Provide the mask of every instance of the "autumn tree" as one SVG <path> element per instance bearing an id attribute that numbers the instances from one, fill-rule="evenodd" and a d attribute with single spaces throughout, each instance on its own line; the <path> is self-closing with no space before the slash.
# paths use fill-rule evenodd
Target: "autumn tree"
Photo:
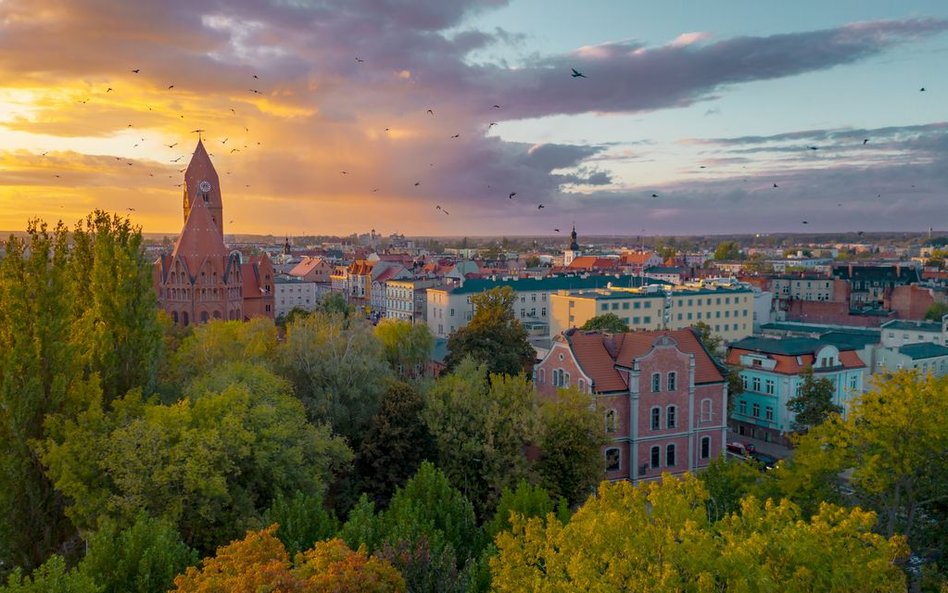
<path id="1" fill-rule="evenodd" d="M 753 497 L 742 500 L 740 512 L 712 522 L 705 508 L 707 495 L 700 482 L 690 475 L 678 480 L 667 476 L 662 481 L 633 486 L 629 482 L 602 483 L 597 497 L 590 497 L 565 526 L 549 514 L 546 519 L 515 519 L 512 531 L 497 536 L 498 555 L 491 559 L 492 589 L 500 593 L 539 590 L 650 591 L 660 593 L 683 591 L 763 591 L 779 582 L 781 590 L 791 593 L 831 590 L 841 593 L 871 591 L 904 592 L 906 579 L 895 563 L 908 553 L 902 538 L 885 538 L 870 531 L 875 521 L 874 513 L 826 505 L 809 521 L 803 520 L 796 506 L 787 501 L 761 503 Z"/>
<path id="2" fill-rule="evenodd" d="M 302 581 L 304 593 L 398 593 L 406 591 L 405 581 L 397 569 L 389 561 L 373 556 L 369 556 L 361 549 L 354 551 L 348 548 L 342 540 L 334 539 L 317 543 L 313 549 L 302 553 L 297 558 L 294 573 Z"/>
<path id="3" fill-rule="evenodd" d="M 602 411 L 591 405 L 590 396 L 572 388 L 559 390 L 555 397 L 542 403 L 539 412 L 539 435 L 537 441 L 540 453 L 535 467 L 542 484 L 551 495 L 564 498 L 570 506 L 584 501 L 604 477 L 604 466 L 602 458 L 602 447 L 606 442 Z"/>
<path id="4" fill-rule="evenodd" d="M 741 259 L 741 248 L 739 243 L 735 241 L 725 241 L 719 243 L 715 249 L 714 254 L 714 259 L 718 261 L 732 261 Z"/>
<path id="5" fill-rule="evenodd" d="M 374 333 L 383 346 L 385 358 L 395 373 L 401 376 L 413 378 L 419 377 L 423 373 L 425 365 L 430 358 L 434 341 L 428 326 L 424 324 L 413 324 L 407 321 L 398 319 L 383 319 L 374 329 Z"/>
<path id="6" fill-rule="evenodd" d="M 940 322 L 945 315 L 948 315 L 948 303 L 942 302 L 936 302 L 929 306 L 923 319 Z"/>
<path id="7" fill-rule="evenodd" d="M 604 313 L 604 314 L 593 317 L 586 321 L 580 329 L 583 330 L 595 331 L 596 330 L 617 333 L 621 333 L 630 331 L 626 322 L 613 313 Z"/>
<path id="8" fill-rule="evenodd" d="M 794 431 L 803 432 L 822 423 L 833 414 L 839 414 L 844 410 L 832 401 L 836 390 L 833 382 L 826 378 L 815 378 L 812 366 L 806 366 L 801 374 L 802 380 L 800 384 L 798 393 L 787 400 L 787 408 L 794 416 L 792 427 Z"/>
<path id="9" fill-rule="evenodd" d="M 514 485 L 528 473 L 524 447 L 534 438 L 536 414 L 533 388 L 522 374 L 516 376 L 488 374 L 487 366 L 468 358 L 461 362 L 454 372 L 440 377 L 427 393 L 423 417 L 436 442 L 438 454 L 438 465 L 475 506 L 481 518 L 491 515 L 503 487 Z"/>
<path id="10" fill-rule="evenodd" d="M 469 323 L 451 333 L 447 342 L 448 354 L 444 362 L 449 371 L 459 366 L 467 356 L 485 365 L 491 373 L 515 375 L 522 372 L 531 375 L 536 358 L 536 352 L 527 339 L 528 333 L 514 313 L 516 294 L 510 286 L 501 286 L 470 296 L 475 313 Z"/>

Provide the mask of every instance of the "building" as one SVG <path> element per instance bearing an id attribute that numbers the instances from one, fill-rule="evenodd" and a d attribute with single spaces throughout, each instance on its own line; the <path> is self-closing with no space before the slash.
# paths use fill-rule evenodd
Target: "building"
<path id="1" fill-rule="evenodd" d="M 897 348 L 903 345 L 919 343 L 932 343 L 948 347 L 948 316 L 944 316 L 941 322 L 931 321 L 891 320 L 881 325 L 881 343 L 883 347 L 892 348 Z"/>
<path id="2" fill-rule="evenodd" d="M 563 266 L 569 266 L 578 257 L 582 254 L 577 239 L 577 234 L 574 224 L 570 236 L 570 242 L 567 250 L 564 251 L 564 259 Z"/>
<path id="3" fill-rule="evenodd" d="M 266 256 L 244 258 L 239 252 L 228 249 L 223 240 L 223 207 L 219 178 L 200 139 L 184 175 L 183 205 L 184 225 L 171 253 L 161 254 L 154 264 L 153 278 L 160 308 L 168 313 L 175 323 L 184 326 L 216 319 L 231 320 L 245 320 L 257 316 L 274 317 L 273 285 L 274 273 L 270 259 Z"/>
<path id="4" fill-rule="evenodd" d="M 612 283 L 640 287 L 643 279 L 629 276 L 552 276 L 541 278 L 509 279 L 472 279 L 450 286 L 427 288 L 427 323 L 435 337 L 446 337 L 455 330 L 466 325 L 474 314 L 471 296 L 497 287 L 510 286 L 517 296 L 514 305 L 514 314 L 533 334 L 550 335 L 550 297 L 561 290 L 588 290 L 606 287 Z"/>
<path id="5" fill-rule="evenodd" d="M 727 365 L 739 368 L 744 392 L 732 394 L 734 406 L 731 418 L 732 429 L 739 434 L 787 445 L 787 433 L 791 432 L 794 416 L 787 408 L 787 401 L 798 394 L 806 367 L 811 367 L 816 378 L 828 378 L 835 386 L 833 402 L 847 412 L 853 398 L 863 392 L 864 371 L 866 366 L 855 351 L 855 345 L 846 350 L 844 346 L 813 338 L 776 338 L 754 337 L 741 340 L 730 345 L 727 355 Z"/>
<path id="6" fill-rule="evenodd" d="M 284 317 L 294 309 L 309 311 L 314 310 L 319 300 L 316 282 L 308 282 L 299 277 L 287 276 L 279 276 L 275 279 L 274 288 L 275 314 L 277 318 Z"/>
<path id="7" fill-rule="evenodd" d="M 918 268 L 908 265 L 857 265 L 850 264 L 833 266 L 833 277 L 848 281 L 850 285 L 850 307 L 856 309 L 865 307 L 876 308 L 885 308 L 895 287 L 907 285 L 920 282 L 921 278 Z"/>
<path id="8" fill-rule="evenodd" d="M 426 323 L 427 314 L 427 289 L 437 287 L 442 283 L 437 279 L 404 279 L 400 280 L 390 280 L 386 282 L 386 318 L 401 319 L 413 323 Z"/>
<path id="9" fill-rule="evenodd" d="M 592 396 L 603 415 L 602 422 L 609 441 L 603 448 L 603 462 L 607 479 L 637 481 L 658 478 L 664 472 L 675 474 L 699 470 L 723 453 L 727 428 L 727 398 L 725 377 L 690 329 L 672 331 L 651 331 L 616 334 L 570 330 L 556 337 L 548 354 L 534 369 L 535 386 L 544 394 L 551 395 L 560 387 L 574 387 Z"/>
<path id="10" fill-rule="evenodd" d="M 289 275 L 300 279 L 304 281 L 329 285 L 331 281 L 331 275 L 334 269 L 333 266 L 322 257 L 311 257 L 307 256 L 302 258 L 300 262 L 288 272 Z"/>
<path id="11" fill-rule="evenodd" d="M 650 285 L 640 288 L 621 288 L 615 285 L 589 290 L 562 290 L 550 296 L 550 333 L 554 336 L 571 328 L 580 327 L 593 317 L 609 313 L 617 314 L 632 330 L 683 329 L 702 321 L 709 325 L 712 332 L 731 342 L 752 334 L 755 293 L 751 288 L 737 284 L 700 283 L 691 285 Z"/>
<path id="12" fill-rule="evenodd" d="M 876 352 L 876 372 L 887 373 L 892 373 L 902 370 L 915 370 L 923 375 L 932 374 L 937 378 L 948 374 L 948 347 L 934 343 L 913 343 L 891 348 L 879 348 Z"/>

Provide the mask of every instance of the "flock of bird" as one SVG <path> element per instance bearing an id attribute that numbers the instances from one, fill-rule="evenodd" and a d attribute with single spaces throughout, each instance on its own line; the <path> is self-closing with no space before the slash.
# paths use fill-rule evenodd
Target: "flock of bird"
<path id="1" fill-rule="evenodd" d="M 587 76 L 582 72 L 572 67 L 570 75 L 573 79 L 580 78 L 587 79 Z M 248 145 L 243 145 L 242 148 L 234 147 L 230 148 L 229 154 L 233 154 L 248 149 Z M 447 216 L 451 214 L 446 209 L 439 204 L 435 204 L 435 209 Z M 257 88 L 248 88 L 249 93 L 257 95 L 264 95 L 263 91 Z M 518 191 L 512 191 L 507 194 L 508 200 L 512 200 L 518 196 Z M 203 139 L 204 129 L 195 129 L 190 132 L 196 134 Z M 218 141 L 226 151 L 226 145 L 230 138 L 226 137 Z M 168 162 L 172 163 L 178 163 L 187 155 L 180 155 Z M 426 108 L 426 114 L 433 117 L 436 115 L 433 108 Z M 817 151 L 821 147 L 813 145 L 807 145 L 806 149 L 812 151 Z M 174 149 L 179 143 L 174 141 L 174 143 L 163 145 L 170 149 Z M 488 131 L 499 123 L 493 121 L 488 123 L 487 129 Z M 459 131 L 448 137 L 451 139 L 458 139 L 461 135 Z M 136 75 L 140 74 L 141 68 L 134 68 L 129 71 Z M 114 87 L 108 86 L 104 92 L 107 94 L 115 91 Z M 146 141 L 143 136 L 138 143 L 133 144 L 133 148 L 139 147 L 141 143 Z M 86 104 L 90 100 L 90 96 L 78 101 L 81 104 Z M 543 203 L 537 203 L 536 210 L 543 210 L 545 207 Z M 356 57 L 355 61 L 360 64 L 365 63 L 364 58 Z M 870 142 L 870 138 L 863 138 L 862 143 L 863 147 Z M 660 198 L 661 196 L 656 192 L 651 192 L 651 198 Z M 491 109 L 502 109 L 500 104 L 492 104 Z M 256 74 L 251 74 L 251 79 L 259 81 L 260 77 Z M 175 84 L 169 84 L 166 89 L 170 91 L 175 88 Z M 237 110 L 232 107 L 229 108 L 233 115 L 237 115 Z M 414 182 L 413 186 L 418 188 L 421 184 L 420 180 Z M 343 175 L 349 175 L 349 171 L 343 170 L 339 172 Z M 809 225 L 809 220 L 802 220 L 800 224 Z M 126 161 L 126 166 L 131 166 L 135 163 L 131 161 Z M 772 189 L 778 189 L 779 185 L 773 182 Z M 379 188 L 372 188 L 371 193 L 379 192 Z M 926 92 L 926 87 L 921 87 L 918 92 Z M 561 232 L 559 228 L 554 228 L 553 231 L 558 233 Z M 177 183 L 174 187 L 181 187 L 183 183 Z M 707 165 L 700 165 L 699 168 L 706 169 Z M 390 132 L 391 128 L 385 128 L 384 132 Z M 41 154 L 42 158 L 47 155 L 48 151 Z M 179 169 L 178 173 L 183 173 L 186 169 Z M 128 211 L 135 211 L 133 207 L 128 207 Z M 129 123 L 127 127 L 134 128 L 133 124 Z M 146 105 L 149 111 L 154 111 L 151 107 Z M 56 173 L 54 177 L 59 178 L 62 176 Z M 116 160 L 123 160 L 122 157 L 115 157 Z M 260 146 L 261 142 L 257 141 L 255 145 Z M 184 115 L 179 115 L 180 119 L 184 119 Z M 249 133 L 249 128 L 245 127 L 245 131 Z M 154 176 L 154 173 L 149 173 L 149 176 Z M 168 175 L 169 178 L 173 178 L 173 175 Z M 225 173 L 230 175 L 230 170 Z M 864 234 L 860 230 L 859 235 Z M 244 187 L 250 188 L 249 184 Z M 208 155 L 214 156 L 212 152 Z M 842 206 L 841 202 L 837 206 Z M 433 166 L 433 162 L 429 165 Z"/>

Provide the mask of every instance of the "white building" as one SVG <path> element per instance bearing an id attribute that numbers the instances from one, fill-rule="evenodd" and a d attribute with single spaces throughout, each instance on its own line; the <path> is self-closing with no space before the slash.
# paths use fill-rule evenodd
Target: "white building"
<path id="1" fill-rule="evenodd" d="M 312 311 L 318 302 L 317 291 L 317 284 L 313 282 L 307 282 L 297 278 L 285 276 L 277 276 L 274 281 L 274 291 L 275 317 L 286 316 L 294 307 L 307 311 Z"/>
<path id="2" fill-rule="evenodd" d="M 881 343 L 883 347 L 894 348 L 909 344 L 924 343 L 930 343 L 948 346 L 948 314 L 940 322 L 932 321 L 893 320 L 881 324 Z"/>

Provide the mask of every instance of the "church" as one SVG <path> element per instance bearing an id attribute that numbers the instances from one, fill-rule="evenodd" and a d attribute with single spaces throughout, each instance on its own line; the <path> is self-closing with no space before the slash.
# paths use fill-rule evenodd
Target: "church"
<path id="1" fill-rule="evenodd" d="M 162 254 L 154 264 L 154 284 L 158 295 L 159 305 L 177 325 L 186 326 L 195 323 L 204 323 L 213 319 L 244 320 L 259 316 L 274 318 L 273 267 L 268 255 L 246 257 L 236 250 L 229 250 L 224 242 L 223 207 L 219 177 L 200 138 L 184 176 L 183 216 L 184 225 L 171 253 Z"/>

